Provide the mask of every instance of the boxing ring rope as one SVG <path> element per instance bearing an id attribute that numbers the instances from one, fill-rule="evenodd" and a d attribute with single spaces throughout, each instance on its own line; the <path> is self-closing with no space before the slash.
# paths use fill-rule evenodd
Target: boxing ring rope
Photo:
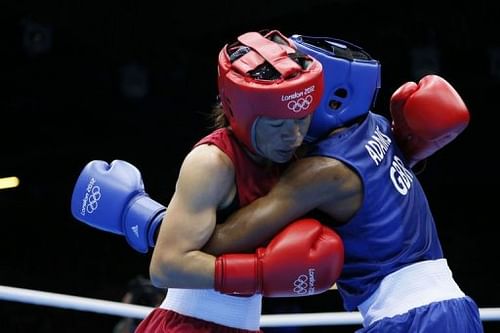
<path id="1" fill-rule="evenodd" d="M 35 290 L 4 286 L 0 285 L 0 300 L 17 302 L 75 310 L 84 311 L 117 316 L 141 319 L 145 317 L 154 308 L 150 307 L 111 301 L 47 292 Z M 261 327 L 305 326 L 361 325 L 362 321 L 359 312 L 330 312 L 328 313 L 306 313 L 261 315 Z M 479 308 L 481 321 L 500 321 L 500 308 Z"/>

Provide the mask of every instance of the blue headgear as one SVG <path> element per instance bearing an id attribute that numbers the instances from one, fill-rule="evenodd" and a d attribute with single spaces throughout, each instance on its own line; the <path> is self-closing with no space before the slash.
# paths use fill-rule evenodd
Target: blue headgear
<path id="1" fill-rule="evenodd" d="M 333 129 L 344 126 L 356 118 L 365 114 L 373 107 L 381 84 L 380 63 L 361 48 L 346 41 L 328 37 L 317 37 L 294 35 L 290 37 L 300 51 L 322 62 L 324 74 L 324 92 L 319 106 L 313 114 L 311 125 L 304 141 L 312 142 L 329 134 Z"/>

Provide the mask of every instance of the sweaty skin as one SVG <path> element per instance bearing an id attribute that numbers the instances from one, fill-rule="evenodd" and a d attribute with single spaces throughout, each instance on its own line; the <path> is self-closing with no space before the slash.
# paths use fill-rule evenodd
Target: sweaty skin
<path id="1" fill-rule="evenodd" d="M 354 171 L 335 159 L 315 156 L 301 159 L 291 164 L 282 176 L 279 181 L 267 195 L 260 198 L 231 215 L 223 224 L 216 226 L 216 231 L 203 250 L 215 255 L 245 251 L 256 248 L 271 239 L 277 232 L 291 221 L 304 215 L 316 208 L 329 216 L 338 224 L 346 223 L 362 205 L 363 193 L 360 178 Z"/>

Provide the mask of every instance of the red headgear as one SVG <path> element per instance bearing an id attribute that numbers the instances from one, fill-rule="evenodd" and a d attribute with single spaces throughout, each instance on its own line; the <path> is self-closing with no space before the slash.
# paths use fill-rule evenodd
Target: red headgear
<path id="1" fill-rule="evenodd" d="M 323 91 L 323 73 L 321 63 L 310 56 L 300 53 L 290 41 L 278 31 L 274 30 L 264 35 L 257 32 L 248 32 L 238 37 L 238 42 L 224 46 L 219 55 L 218 68 L 218 84 L 220 97 L 225 114 L 235 135 L 253 152 L 255 152 L 252 142 L 252 127 L 257 117 L 262 116 L 284 119 L 291 119 L 302 118 L 313 112 L 319 105 Z"/>

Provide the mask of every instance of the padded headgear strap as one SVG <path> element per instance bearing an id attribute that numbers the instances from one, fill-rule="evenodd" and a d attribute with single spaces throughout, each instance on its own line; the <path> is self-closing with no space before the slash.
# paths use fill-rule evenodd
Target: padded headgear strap
<path id="1" fill-rule="evenodd" d="M 294 53 L 295 50 L 285 45 L 278 44 L 268 39 L 256 32 L 249 32 L 238 37 L 238 41 L 247 46 L 255 50 L 257 52 L 249 52 L 232 64 L 237 68 L 241 69 L 241 72 L 246 73 L 257 67 L 248 66 L 244 66 L 241 64 L 247 64 L 241 59 L 250 58 L 264 60 L 268 62 L 285 78 L 302 70 L 301 66 L 288 57 L 288 53 Z M 261 61 L 258 65 L 262 65 Z"/>
<path id="2" fill-rule="evenodd" d="M 342 40 L 329 37 L 317 37 L 294 35 L 290 38 L 299 50 L 319 60 L 323 66 L 325 85 L 324 93 L 320 105 L 314 114 L 312 121 L 305 140 L 310 142 L 315 141 L 327 135 L 334 129 L 348 124 L 357 118 L 367 113 L 374 105 L 381 83 L 380 63 L 361 48 L 351 43 Z"/>
<path id="3" fill-rule="evenodd" d="M 249 150 L 256 152 L 252 144 L 252 127 L 258 116 L 265 116 L 282 119 L 293 119 L 305 117 L 316 109 L 320 101 L 323 90 L 323 82 L 322 65 L 315 59 L 309 56 L 297 53 L 295 46 L 284 36 L 278 31 L 274 30 L 264 35 L 256 32 L 250 32 L 240 36 L 235 44 L 225 45 L 219 54 L 218 80 L 220 97 L 225 114 L 237 138 L 244 143 Z"/>

